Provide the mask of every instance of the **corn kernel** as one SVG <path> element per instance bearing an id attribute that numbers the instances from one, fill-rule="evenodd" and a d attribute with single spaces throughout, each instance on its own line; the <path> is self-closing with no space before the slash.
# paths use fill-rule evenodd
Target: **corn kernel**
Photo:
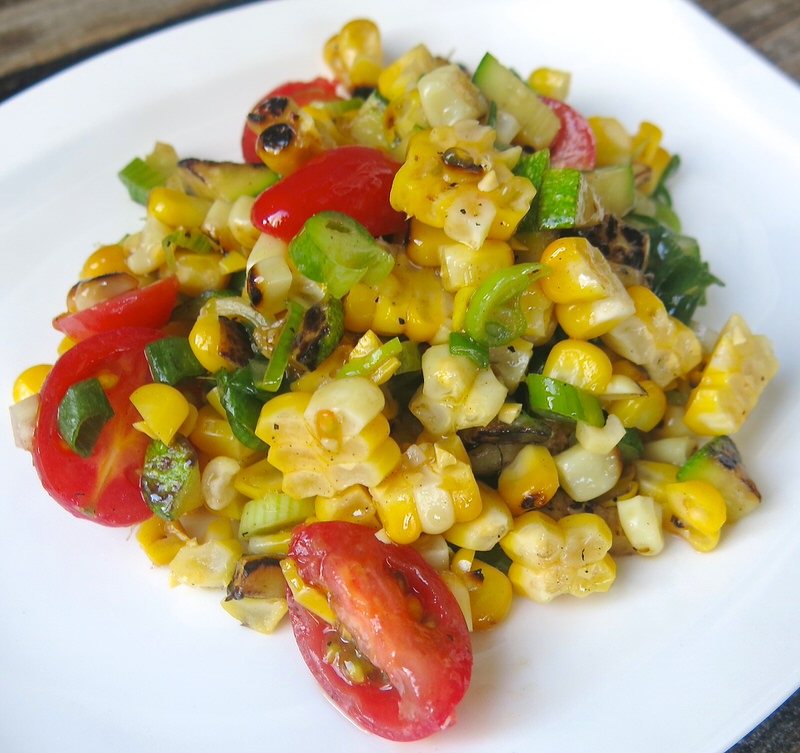
<path id="1" fill-rule="evenodd" d="M 13 401 L 16 403 L 26 398 L 39 393 L 45 379 L 53 367 L 47 364 L 40 364 L 25 369 L 16 379 L 13 386 Z"/>
<path id="2" fill-rule="evenodd" d="M 190 412 L 188 402 L 182 393 L 171 385 L 156 383 L 150 383 L 137 388 L 130 396 L 130 400 L 141 416 L 152 434 L 165 444 L 169 445 L 176 434 L 188 417 Z"/>
<path id="3" fill-rule="evenodd" d="M 612 376 L 612 363 L 604 351 L 592 343 L 580 340 L 566 339 L 558 342 L 552 347 L 545 363 L 542 373 L 546 376 L 565 382 L 594 394 L 601 394 L 605 391 Z"/>
<path id="4" fill-rule="evenodd" d="M 534 508 L 544 506 L 552 499 L 559 487 L 558 472 L 551 454 L 547 448 L 541 445 L 528 444 L 524 446 L 513 460 L 503 468 L 498 479 L 498 491 L 515 516 L 520 515 Z"/>
<path id="5" fill-rule="evenodd" d="M 115 244 L 100 247 L 88 257 L 83 266 L 80 275 L 80 279 L 84 280 L 110 274 L 129 272 L 126 262 L 127 252 L 121 245 Z"/>

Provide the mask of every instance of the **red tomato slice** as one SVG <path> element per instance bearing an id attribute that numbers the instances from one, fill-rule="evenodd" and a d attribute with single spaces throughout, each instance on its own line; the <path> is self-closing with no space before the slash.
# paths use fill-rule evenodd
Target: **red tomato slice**
<path id="1" fill-rule="evenodd" d="M 323 102 L 341 99 L 336 92 L 336 83 L 322 76 L 307 82 L 289 82 L 278 87 L 266 95 L 255 105 L 253 109 L 268 98 L 283 96 L 292 98 L 298 106 L 302 107 L 315 101 Z M 256 134 L 245 123 L 241 140 L 241 145 L 244 161 L 259 164 L 261 161 L 257 154 L 255 146 L 257 138 Z"/>
<path id="2" fill-rule="evenodd" d="M 550 146 L 551 166 L 557 168 L 571 168 L 579 170 L 593 170 L 596 163 L 596 142 L 594 134 L 587 120 L 573 108 L 561 101 L 542 96 L 542 100 L 558 117 L 561 122 L 561 128 Z"/>
<path id="3" fill-rule="evenodd" d="M 298 233 L 308 218 L 322 211 L 337 211 L 348 215 L 363 225 L 376 237 L 401 232 L 405 226 L 405 216 L 392 208 L 389 199 L 393 179 L 400 165 L 379 150 L 364 146 L 348 145 L 327 150 L 314 157 L 298 170 L 267 189 L 257 198 L 252 211 L 252 222 L 260 230 L 288 241 Z"/>
<path id="4" fill-rule="evenodd" d="M 297 562 L 299 573 L 306 583 L 329 593 L 329 602 L 344 631 L 378 671 L 368 675 L 366 682 L 354 683 L 326 657 L 331 656 L 331 646 L 342 642 L 337 629 L 304 608 L 289 595 L 290 616 L 295 637 L 306 664 L 331 699 L 348 717 L 365 730 L 391 740 L 408 741 L 424 738 L 455 723 L 455 709 L 468 688 L 473 662 L 469 631 L 454 596 L 430 565 L 413 548 L 380 542 L 369 528 L 343 521 L 306 524 L 294 532 L 288 555 Z"/>
<path id="5" fill-rule="evenodd" d="M 53 326 L 76 342 L 100 333 L 126 326 L 160 328 L 168 322 L 177 301 L 179 286 L 178 277 L 168 277 L 141 288 L 127 292 L 78 312 L 61 315 L 53 321 Z"/>
<path id="6" fill-rule="evenodd" d="M 162 333 L 156 329 L 131 327 L 105 332 L 78 343 L 60 357 L 47 377 L 41 390 L 39 411 L 34 435 L 33 462 L 44 488 L 56 501 L 73 514 L 109 526 L 126 526 L 145 520 L 152 514 L 143 499 L 139 485 L 148 438 L 131 425 L 141 417 L 128 399 L 134 389 L 152 380 L 144 352 L 145 345 L 162 337 Z M 58 407 L 69 387 L 77 382 L 102 375 L 106 394 L 115 414 L 105 425 L 92 455 L 85 459 L 74 452 L 60 434 L 57 423 Z"/>

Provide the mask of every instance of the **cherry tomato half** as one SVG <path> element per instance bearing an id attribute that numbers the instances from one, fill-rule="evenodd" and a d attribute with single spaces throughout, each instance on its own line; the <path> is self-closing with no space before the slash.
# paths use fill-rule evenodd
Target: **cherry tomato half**
<path id="1" fill-rule="evenodd" d="M 562 101 L 542 96 L 542 100 L 558 117 L 561 122 L 561 128 L 550 146 L 551 166 L 557 168 L 571 168 L 579 170 L 593 170 L 596 162 L 596 142 L 594 134 L 587 120 L 573 108 Z"/>
<path id="2" fill-rule="evenodd" d="M 331 699 L 348 717 L 365 730 L 391 740 L 408 741 L 424 738 L 455 723 L 455 709 L 468 688 L 473 662 L 469 631 L 454 596 L 430 565 L 413 548 L 380 542 L 370 528 L 346 522 L 318 522 L 303 526 L 294 532 L 288 555 L 296 561 L 300 575 L 306 583 L 327 592 L 341 631 L 307 610 L 289 596 L 290 616 L 295 637 L 306 664 Z M 355 682 L 335 659 L 339 647 L 345 654 L 353 642 L 359 654 L 368 658 L 371 670 L 362 681 Z"/>
<path id="3" fill-rule="evenodd" d="M 178 277 L 168 277 L 144 287 L 127 292 L 78 312 L 60 315 L 53 322 L 53 326 L 75 341 L 80 341 L 97 334 L 125 326 L 160 328 L 168 322 L 177 300 L 179 286 Z"/>
<path id="4" fill-rule="evenodd" d="M 364 146 L 348 145 L 327 150 L 314 157 L 298 170 L 267 189 L 256 199 L 251 216 L 254 227 L 289 242 L 300 230 L 308 218 L 322 211 L 337 211 L 348 215 L 363 225 L 376 237 L 401 232 L 405 226 L 405 216 L 392 208 L 389 199 L 393 179 L 400 165 L 379 150 Z"/>
<path id="5" fill-rule="evenodd" d="M 128 398 L 134 389 L 152 380 L 144 352 L 145 345 L 164 336 L 160 331 L 150 328 L 128 327 L 101 333 L 78 343 L 60 357 L 44 382 L 40 395 L 40 406 L 34 435 L 33 456 L 34 465 L 44 488 L 56 501 L 73 514 L 109 526 L 126 526 L 145 520 L 152 514 L 143 499 L 139 484 L 148 438 L 132 426 L 140 417 Z M 94 377 L 99 377 L 115 415 L 105 424 L 91 456 L 83 458 L 72 450 L 59 432 L 57 421 L 58 408 L 70 385 Z"/>
<path id="6" fill-rule="evenodd" d="M 293 98 L 298 107 L 302 107 L 316 101 L 321 102 L 334 101 L 340 99 L 336 92 L 336 83 L 323 77 L 319 77 L 307 82 L 289 82 L 278 87 L 267 94 L 255 105 L 253 109 L 267 99 L 281 96 Z M 243 130 L 241 141 L 242 154 L 245 161 L 258 164 L 262 162 L 257 154 L 255 146 L 258 136 L 245 124 Z"/>

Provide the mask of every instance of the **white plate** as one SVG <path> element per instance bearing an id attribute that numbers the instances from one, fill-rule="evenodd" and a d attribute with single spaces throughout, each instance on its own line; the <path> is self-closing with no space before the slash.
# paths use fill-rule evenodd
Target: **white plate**
<path id="1" fill-rule="evenodd" d="M 383 27 L 388 60 L 420 41 L 473 67 L 487 49 L 522 72 L 545 64 L 574 72 L 571 102 L 585 113 L 617 116 L 632 130 L 645 118 L 662 126 L 668 147 L 684 159 L 673 188 L 678 210 L 726 287 L 713 289 L 701 319 L 716 328 L 733 309 L 774 340 L 783 369 L 739 442 L 765 498 L 762 508 L 727 534 L 717 552 L 702 556 L 675 538 L 660 558 L 623 560 L 612 592 L 583 601 L 564 599 L 547 606 L 517 603 L 510 622 L 475 639 L 475 678 L 454 728 L 404 751 L 569 751 L 612 748 L 618 752 L 711 753 L 728 749 L 800 685 L 800 606 L 792 580 L 800 552 L 800 514 L 792 472 L 799 451 L 800 389 L 796 336 L 798 316 L 797 181 L 800 174 L 800 89 L 699 13 L 679 0 L 519 2 L 331 0 L 324 4 L 269 2 L 219 14 L 128 44 L 44 82 L 0 107 L 0 224 L 5 262 L 0 307 L 3 393 L 10 399 L 12 379 L 31 363 L 51 361 L 58 338 L 48 326 L 90 250 L 137 227 L 142 211 L 128 203 L 115 174 L 132 156 L 145 154 L 157 139 L 173 143 L 182 155 L 235 159 L 242 120 L 253 101 L 278 82 L 323 73 L 320 50 L 327 37 L 353 16 L 370 15 Z M 4 494 L 0 511 L 3 616 L 0 622 L 0 739 L 3 749 L 20 753 L 73 749 L 142 753 L 260 749 L 278 741 L 296 750 L 371 751 L 393 748 L 352 728 L 324 701 L 296 652 L 288 628 L 269 638 L 238 627 L 216 604 L 218 596 L 167 585 L 126 531 L 104 529 L 72 518 L 41 492 L 29 461 L 1 431 Z"/>

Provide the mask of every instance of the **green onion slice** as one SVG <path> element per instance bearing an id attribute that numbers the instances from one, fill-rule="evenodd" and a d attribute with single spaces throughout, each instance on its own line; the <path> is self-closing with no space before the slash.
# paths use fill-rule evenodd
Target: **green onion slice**
<path id="1" fill-rule="evenodd" d="M 478 288 L 472 296 L 465 315 L 464 328 L 469 337 L 488 348 L 506 345 L 521 336 L 526 328 L 526 321 L 520 306 L 520 297 L 533 281 L 547 273 L 545 267 L 537 263 L 525 263 L 498 270 L 490 275 Z"/>
<path id="2" fill-rule="evenodd" d="M 174 336 L 163 338 L 152 342 L 145 346 L 145 354 L 150 368 L 151 374 L 155 382 L 168 384 L 173 386 L 185 379 L 204 375 L 208 372 L 199 362 L 193 352 L 187 338 Z"/>
<path id="3" fill-rule="evenodd" d="M 366 228 L 345 214 L 337 212 L 320 212 L 307 220 L 303 228 L 290 242 L 289 253 L 294 264 L 301 273 L 312 280 L 326 285 L 329 293 L 336 298 L 341 298 L 357 283 L 376 284 L 387 277 L 394 267 L 394 256 L 376 241 Z"/>
<path id="4" fill-rule="evenodd" d="M 457 355 L 469 357 L 479 368 L 488 368 L 490 364 L 490 359 L 489 348 L 484 344 L 477 341 L 469 335 L 463 332 L 451 332 L 449 338 L 449 350 L 452 355 Z"/>
<path id="5" fill-rule="evenodd" d="M 57 416 L 58 430 L 74 452 L 85 458 L 91 455 L 106 423 L 114 416 L 114 412 L 98 379 L 92 378 L 74 384 L 67 390 L 58 407 Z"/>
<path id="6" fill-rule="evenodd" d="M 280 387 L 286 371 L 296 335 L 303 322 L 305 311 L 302 305 L 295 301 L 289 301 L 286 320 L 274 348 L 265 372 L 263 376 L 256 385 L 257 388 L 271 392 L 276 392 Z"/>
<path id="7" fill-rule="evenodd" d="M 349 362 L 343 365 L 337 373 L 337 378 L 352 376 L 362 376 L 370 374 L 373 371 L 382 363 L 393 356 L 399 356 L 402 351 L 402 345 L 400 339 L 395 337 L 382 345 L 364 357 L 356 358 Z"/>
<path id="8" fill-rule="evenodd" d="M 578 421 L 582 421 L 592 426 L 602 427 L 605 422 L 602 406 L 597 398 L 586 391 L 565 382 L 538 374 L 528 374 L 526 382 L 530 410 L 545 417 Z"/>

